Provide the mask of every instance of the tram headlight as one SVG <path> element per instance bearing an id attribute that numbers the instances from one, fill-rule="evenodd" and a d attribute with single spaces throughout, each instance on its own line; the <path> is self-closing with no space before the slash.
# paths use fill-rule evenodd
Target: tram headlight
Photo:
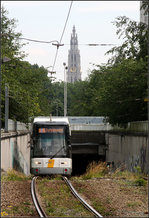
<path id="1" fill-rule="evenodd" d="M 37 165 L 42 163 L 38 161 L 35 161 L 36 166 Z"/>
<path id="2" fill-rule="evenodd" d="M 61 162 L 61 164 L 66 164 L 67 166 L 68 162 L 64 161 L 65 162 Z"/>

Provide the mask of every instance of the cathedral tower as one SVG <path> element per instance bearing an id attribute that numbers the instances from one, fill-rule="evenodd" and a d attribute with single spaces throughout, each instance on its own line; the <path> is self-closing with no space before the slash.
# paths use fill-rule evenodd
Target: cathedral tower
<path id="1" fill-rule="evenodd" d="M 78 48 L 78 40 L 75 28 L 75 26 L 73 26 L 73 30 L 71 36 L 70 44 L 70 48 L 68 56 L 68 67 L 67 78 L 67 82 L 72 83 L 74 83 L 76 81 L 81 80 L 81 75 L 80 68 L 81 70 L 80 63 L 80 52 Z"/>

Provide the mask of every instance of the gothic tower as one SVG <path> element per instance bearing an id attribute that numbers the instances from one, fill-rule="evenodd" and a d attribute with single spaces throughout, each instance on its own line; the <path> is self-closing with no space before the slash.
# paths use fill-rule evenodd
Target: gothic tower
<path id="1" fill-rule="evenodd" d="M 76 81 L 81 80 L 81 75 L 80 68 L 81 70 L 80 63 L 80 52 L 78 48 L 78 41 L 76 32 L 75 27 L 76 26 L 73 26 L 73 30 L 71 36 L 70 44 L 70 48 L 68 56 L 68 67 L 67 78 L 67 82 L 72 83 L 74 83 Z"/>

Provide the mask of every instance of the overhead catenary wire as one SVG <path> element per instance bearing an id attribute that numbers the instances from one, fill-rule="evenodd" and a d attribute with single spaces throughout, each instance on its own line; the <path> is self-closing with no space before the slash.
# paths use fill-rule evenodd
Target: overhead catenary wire
<path id="1" fill-rule="evenodd" d="M 45 43 L 49 44 L 51 43 L 53 44 L 51 45 L 56 45 L 58 47 L 62 45 L 62 46 L 69 45 L 71 44 L 65 44 L 67 43 L 60 44 L 63 36 L 64 34 L 64 29 L 60 40 L 61 41 L 55 40 L 47 41 L 41 40 L 31 39 L 23 37 L 19 37 L 18 39 L 20 39 L 34 42 L 41 43 Z M 78 43 L 78 45 L 91 46 L 112 46 L 117 45 L 119 44 L 104 43 L 95 43 L 81 44 Z M 12 36 L 9 34 L 1 34 L 4 35 L 8 35 Z M 57 44 L 52 43 L 53 42 L 57 42 Z M 66 28 L 66 25 L 65 26 Z"/>
<path id="2" fill-rule="evenodd" d="M 62 38 L 63 38 L 66 27 L 70 13 L 72 6 L 73 1 L 71 1 L 69 9 L 65 23 L 62 33 L 60 40 L 60 44 L 62 40 Z M 58 53 L 59 46 L 57 46 L 56 54 L 55 55 L 54 62 L 52 67 L 52 71 L 54 71 L 54 69 L 57 57 Z"/>
<path id="3" fill-rule="evenodd" d="M 60 39 L 60 41 L 56 40 L 47 41 L 41 40 L 31 39 L 23 37 L 19 37 L 18 39 L 21 39 L 29 41 L 41 43 L 45 43 L 49 44 L 51 43 L 53 44 L 51 45 L 56 45 L 57 47 L 61 46 L 60 44 L 62 40 L 66 26 L 67 22 L 69 16 L 68 17 L 67 15 L 67 20 L 66 20 L 62 35 Z M 104 43 L 90 43 L 86 44 L 79 44 L 77 45 L 92 46 L 111 46 L 116 45 L 118 44 Z M 64 43 L 63 45 L 62 43 L 62 47 L 64 45 L 71 45 L 69 44 Z M 51 42 L 57 42 L 57 44 L 55 44 Z M 1 34 L 4 35 L 10 35 L 8 34 Z M 68 16 L 70 12 L 70 9 L 68 14 Z"/>
<path id="4" fill-rule="evenodd" d="M 60 40 L 60 44 L 61 42 L 63 37 L 66 27 L 70 13 L 72 6 L 73 1 L 71 1 L 70 7 L 68 13 L 65 23 L 62 34 Z"/>
<path id="5" fill-rule="evenodd" d="M 19 37 L 19 39 L 21 39 L 29 41 L 41 43 L 45 43 L 50 44 L 51 43 L 53 44 L 51 45 L 56 45 L 57 47 L 62 46 L 69 45 L 71 44 L 65 44 L 67 43 L 59 44 L 61 43 L 61 39 L 60 41 L 56 40 L 49 41 L 39 40 L 31 39 L 23 37 Z M 81 44 L 78 43 L 78 45 L 89 46 L 112 46 L 117 45 L 119 44 L 104 43 L 95 43 Z M 51 42 L 57 42 L 57 44 L 55 44 Z"/>
<path id="6" fill-rule="evenodd" d="M 101 43 L 90 43 L 88 44 L 78 44 L 80 47 L 80 45 L 83 46 L 81 45 L 86 46 L 115 46 L 119 44 L 115 44 Z M 69 44 L 65 44 L 64 42 L 64 45 L 71 45 Z"/>
<path id="7" fill-rule="evenodd" d="M 19 40 L 22 39 L 20 40 L 25 40 L 39 43 L 44 43 L 51 44 L 49 43 L 55 44 L 51 42 L 57 42 L 55 43 L 59 44 L 58 40 L 53 40 L 49 41 L 41 40 L 31 39 L 24 37 L 15 37 Z M 13 35 L 6 33 L 7 34 L 2 34 L 2 36 L 13 36 Z"/>
<path id="8" fill-rule="evenodd" d="M 47 44 L 54 42 L 60 43 L 56 40 L 48 41 L 38 40 L 32 39 L 21 37 L 18 38 L 21 39 L 34 42 L 43 43 L 49 43 Z"/>

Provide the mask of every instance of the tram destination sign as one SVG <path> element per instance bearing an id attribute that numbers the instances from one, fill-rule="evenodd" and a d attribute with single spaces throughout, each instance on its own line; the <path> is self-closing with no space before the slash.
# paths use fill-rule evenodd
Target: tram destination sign
<path id="1" fill-rule="evenodd" d="M 39 128 L 38 131 L 40 133 L 63 133 L 64 132 L 63 128 Z"/>

